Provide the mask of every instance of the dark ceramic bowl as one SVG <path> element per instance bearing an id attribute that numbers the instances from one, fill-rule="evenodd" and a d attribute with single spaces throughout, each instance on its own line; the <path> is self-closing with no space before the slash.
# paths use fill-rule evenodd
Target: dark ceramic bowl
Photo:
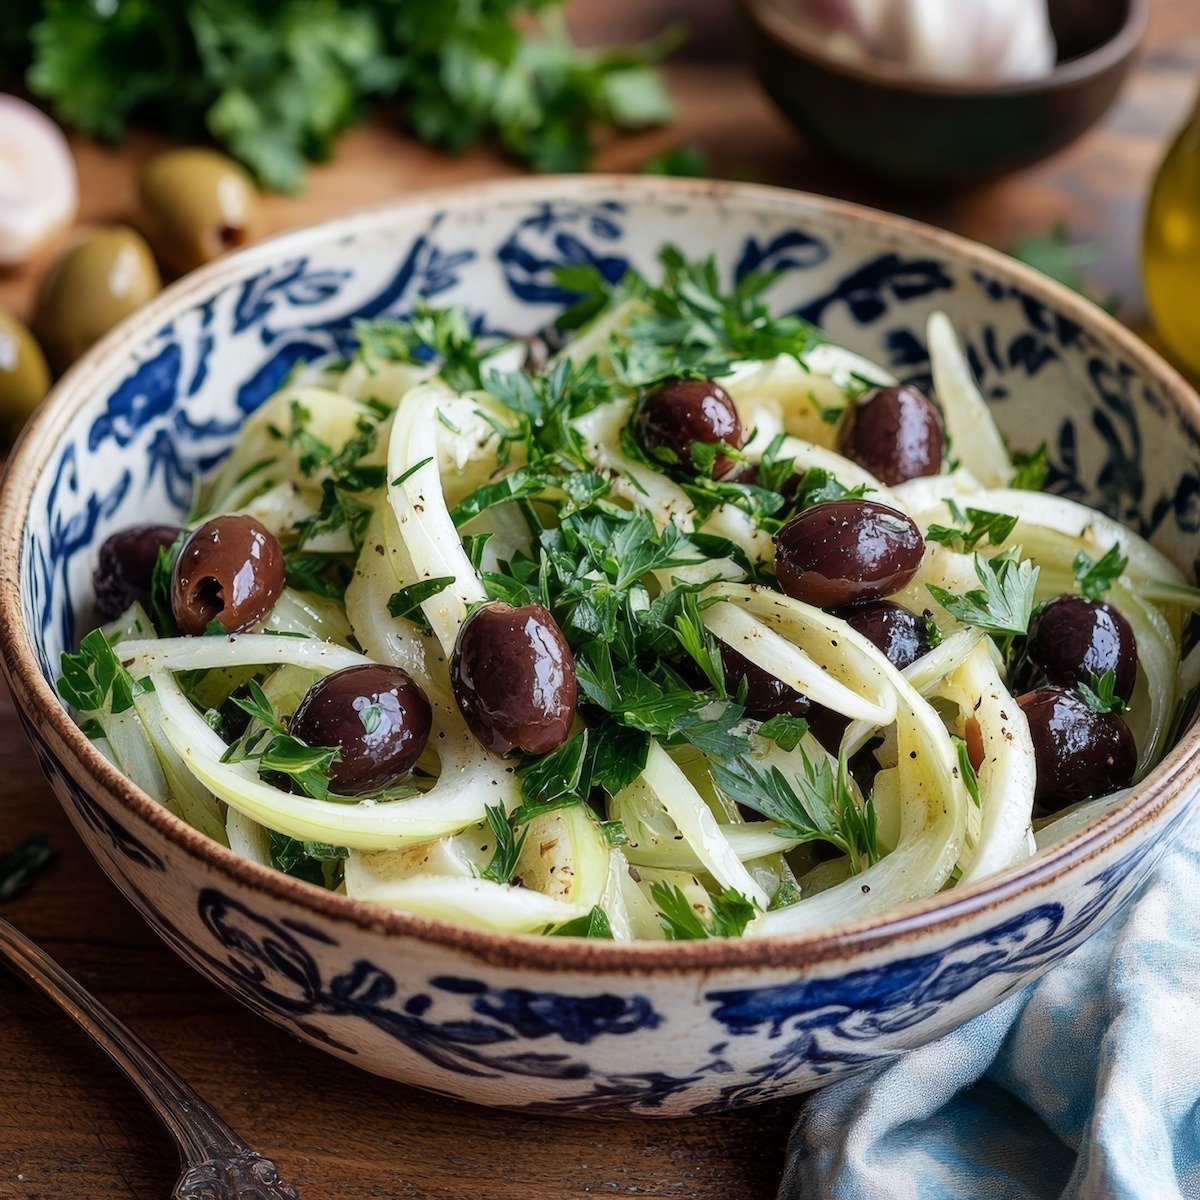
<path id="1" fill-rule="evenodd" d="M 1010 84 L 973 85 L 920 79 L 893 63 L 846 63 L 828 55 L 815 37 L 789 13 L 786 0 L 737 0 L 745 54 L 763 85 L 784 114 L 817 143 L 862 172 L 889 183 L 915 189 L 961 186 L 994 178 L 1040 160 L 1071 143 L 1102 117 L 1118 94 L 1143 39 L 1148 22 L 1149 0 L 1050 0 L 1051 21 L 1059 48 L 1058 67 L 1042 79 Z"/>

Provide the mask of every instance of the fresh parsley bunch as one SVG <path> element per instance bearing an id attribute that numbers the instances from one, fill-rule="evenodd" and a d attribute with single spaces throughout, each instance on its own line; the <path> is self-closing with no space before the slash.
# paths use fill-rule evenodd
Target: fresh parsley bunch
<path id="1" fill-rule="evenodd" d="M 267 185 L 293 191 L 303 183 L 305 162 L 327 158 L 337 133 L 362 118 L 366 99 L 400 100 L 408 122 L 421 139 L 456 151 L 494 136 L 507 153 L 542 170 L 577 170 L 587 166 L 597 126 L 634 127 L 666 120 L 672 110 L 653 64 L 676 41 L 673 32 L 651 45 L 628 49 L 582 50 L 574 46 L 561 19 L 560 0 L 75 0 L 13 0 L 0 30 L 0 75 L 24 76 L 31 90 L 50 101 L 58 118 L 106 141 L 119 141 L 131 119 L 146 122 L 183 138 L 213 137 Z"/>

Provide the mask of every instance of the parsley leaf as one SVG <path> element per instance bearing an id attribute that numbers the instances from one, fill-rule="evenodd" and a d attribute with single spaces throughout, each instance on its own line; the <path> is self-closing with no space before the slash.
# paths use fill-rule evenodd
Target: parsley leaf
<path id="1" fill-rule="evenodd" d="M 637 301 L 637 314 L 610 340 L 610 357 L 617 379 L 628 388 L 643 388 L 671 375 L 716 376 L 724 373 L 736 359 L 764 360 L 786 354 L 799 357 L 823 339 L 816 329 L 794 315 L 773 316 L 762 296 L 777 276 L 758 272 L 745 272 L 729 288 L 723 287 L 714 257 L 691 262 L 674 246 L 666 246 L 659 255 L 664 277 L 657 288 L 632 270 L 615 286 L 597 272 L 568 271 L 560 274 L 560 284 L 576 292 L 580 300 L 559 320 L 559 328 L 573 328 L 600 312 L 630 300 Z"/>
<path id="2" fill-rule="evenodd" d="M 600 939 L 612 939 L 613 935 L 609 919 L 604 909 L 599 906 L 594 906 L 589 913 L 564 924 L 550 931 L 551 936 L 567 936 Z"/>
<path id="3" fill-rule="evenodd" d="M 752 902 L 731 887 L 721 893 L 707 897 L 711 915 L 707 923 L 677 885 L 659 881 L 651 884 L 651 895 L 659 910 L 660 921 L 668 940 L 698 940 L 713 937 L 740 937 L 757 910 Z"/>
<path id="4" fill-rule="evenodd" d="M 352 568 L 341 556 L 324 554 L 306 554 L 293 550 L 284 549 L 287 585 L 297 590 L 309 592 L 329 599 L 342 600 L 353 574 Z"/>
<path id="5" fill-rule="evenodd" d="M 1100 242 L 1074 242 L 1065 219 L 1059 218 L 1046 234 L 1035 233 L 1025 236 L 1012 245 L 1010 252 L 1013 257 L 1031 266 L 1084 296 L 1113 313 L 1120 307 L 1120 296 L 1115 294 L 1104 297 L 1096 295 L 1088 284 L 1086 269 L 1104 260 L 1106 256 L 1106 248 Z"/>
<path id="6" fill-rule="evenodd" d="M 926 539 L 945 545 L 957 550 L 971 552 L 983 541 L 997 547 L 1010 537 L 1018 522 L 1017 517 L 967 507 L 964 520 L 970 524 L 967 529 L 932 524 L 925 533 Z"/>
<path id="7" fill-rule="evenodd" d="M 433 578 L 416 582 L 398 590 L 388 598 L 388 612 L 393 618 L 410 620 L 426 634 L 430 634 L 432 630 L 421 609 L 421 604 L 437 595 L 454 582 L 454 576 Z"/>
<path id="8" fill-rule="evenodd" d="M 870 798 L 860 807 L 851 791 L 846 763 L 840 760 L 836 774 L 824 756 L 816 764 L 801 750 L 803 771 L 789 779 L 777 765 L 766 769 L 744 756 L 713 764 L 714 780 L 728 798 L 779 823 L 779 836 L 804 841 L 827 841 L 848 855 L 853 872 L 860 870 L 864 859 L 870 865 L 880 859 L 874 803 Z"/>
<path id="9" fill-rule="evenodd" d="M 1017 452 L 1012 454 L 1011 458 L 1015 468 L 1015 472 L 1009 486 L 1018 490 L 1039 491 L 1043 489 L 1048 471 L 1047 444 L 1044 440 L 1032 453 Z"/>
<path id="10" fill-rule="evenodd" d="M 250 716 L 251 720 L 242 736 L 228 747 L 222 757 L 221 762 L 255 761 L 259 776 L 269 780 L 273 775 L 285 775 L 294 781 L 304 794 L 317 799 L 325 799 L 330 792 L 329 769 L 340 756 L 340 749 L 333 747 L 313 747 L 289 733 L 257 681 L 251 679 L 247 685 L 248 697 L 232 696 L 231 702 Z"/>
<path id="11" fill-rule="evenodd" d="M 519 839 L 515 836 L 513 826 L 501 806 L 485 806 L 486 819 L 496 841 L 490 862 L 480 872 L 481 878 L 506 885 L 512 878 L 528 833 L 527 829 L 522 831 Z"/>
<path id="12" fill-rule="evenodd" d="M 1092 600 L 1101 601 L 1115 581 L 1121 577 L 1128 565 L 1128 557 L 1121 554 L 1120 547 L 1114 545 L 1098 560 L 1094 560 L 1084 551 L 1079 551 L 1073 562 L 1073 568 L 1076 584 L 1081 594 Z"/>
<path id="13" fill-rule="evenodd" d="M 347 848 L 316 842 L 295 839 L 274 831 L 270 831 L 269 840 L 272 862 L 276 868 L 284 873 L 329 890 L 335 890 L 341 883 L 344 861 L 350 853 Z"/>
<path id="14" fill-rule="evenodd" d="M 1129 711 L 1129 706 L 1116 691 L 1116 676 L 1114 670 L 1108 669 L 1101 676 L 1091 673 L 1090 683 L 1079 683 L 1077 687 L 1080 695 L 1092 710 L 1098 714 L 1116 713 L 1123 714 Z"/>
<path id="15" fill-rule="evenodd" d="M 1029 560 L 1017 560 L 1004 555 L 989 559 L 977 554 L 975 558 L 975 571 L 983 587 L 958 596 L 937 585 L 928 584 L 927 588 L 935 601 L 959 621 L 982 629 L 994 635 L 1013 635 L 1026 633 L 1030 619 L 1039 569 Z"/>
<path id="16" fill-rule="evenodd" d="M 148 680 L 135 680 L 119 661 L 103 632 L 98 629 L 90 632 L 82 639 L 78 653 L 64 652 L 61 657 L 61 675 L 57 682 L 59 692 L 68 705 L 80 713 L 103 712 L 118 714 L 132 708 L 136 697 L 152 688 Z"/>
<path id="17" fill-rule="evenodd" d="M 641 174 L 652 175 L 699 178 L 709 174 L 709 155 L 705 149 L 693 143 L 685 143 L 669 147 L 648 159 L 641 168 Z"/>
<path id="18" fill-rule="evenodd" d="M 586 729 L 548 753 L 534 758 L 519 770 L 525 805 L 543 804 L 564 797 L 586 797 L 590 787 L 591 771 L 586 769 L 589 761 L 589 734 Z"/>
<path id="19" fill-rule="evenodd" d="M 187 531 L 182 531 L 171 546 L 160 548 L 151 576 L 150 596 L 151 600 L 149 616 L 160 636 L 177 636 L 179 631 L 174 618 L 171 596 L 171 590 L 174 568 L 187 538 Z"/>
<path id="20" fill-rule="evenodd" d="M 778 714 L 763 723 L 758 730 L 758 736 L 773 742 L 786 752 L 794 750 L 800 743 L 808 731 L 808 723 L 805 719 L 786 714 Z"/>
<path id="21" fill-rule="evenodd" d="M 51 861 L 53 853 L 45 835 L 36 834 L 27 838 L 11 850 L 0 853 L 0 901 L 10 900 L 29 883 L 32 876 Z"/>

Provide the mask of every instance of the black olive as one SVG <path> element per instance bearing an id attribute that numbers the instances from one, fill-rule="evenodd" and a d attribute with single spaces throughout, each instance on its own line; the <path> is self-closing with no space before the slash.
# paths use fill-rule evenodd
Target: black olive
<path id="1" fill-rule="evenodd" d="M 569 645 L 551 614 L 539 604 L 516 607 L 495 601 L 481 606 L 466 619 L 459 633 L 450 664 L 450 678 L 455 699 L 472 734 L 492 753 L 503 755 L 518 749 L 534 754 L 546 754 L 567 740 L 575 713 L 577 685 L 574 661 Z"/>
<path id="2" fill-rule="evenodd" d="M 918 477 L 935 475 L 940 471 L 943 455 L 944 435 L 941 417 L 933 403 L 919 390 L 910 386 L 890 386 L 873 390 L 851 409 L 839 437 L 839 449 L 843 455 L 869 471 L 882 482 L 890 486 Z"/>
<path id="3" fill-rule="evenodd" d="M 181 550 L 172 579 L 171 602 L 176 623 L 185 635 L 202 635 L 215 619 L 230 633 L 242 631 L 257 623 L 270 612 L 286 585 L 283 552 L 276 538 L 256 519 L 243 515 L 224 515 L 208 521 L 192 533 Z"/>
<path id="4" fill-rule="evenodd" d="M 427 700 L 410 676 L 397 666 L 366 664 L 339 670 L 318 681 L 308 690 L 289 723 L 289 732 L 312 746 L 336 747 L 341 753 L 328 772 L 335 792 L 354 794 L 381 789 L 413 767 L 426 745 L 431 727 L 431 711 Z"/>
<path id="5" fill-rule="evenodd" d="M 93 578 L 95 605 L 99 614 L 107 620 L 116 620 L 134 603 L 149 604 L 152 575 L 161 549 L 171 547 L 181 531 L 178 526 L 162 525 L 143 525 L 132 527 L 112 535 L 102 544 Z"/>
<path id="6" fill-rule="evenodd" d="M 632 417 L 633 430 L 642 448 L 653 458 L 656 450 L 670 451 L 678 460 L 678 468 L 689 475 L 697 473 L 692 457 L 692 445 L 719 443 L 738 449 L 742 447 L 743 431 L 733 400 L 721 386 L 708 379 L 669 378 L 657 384 L 643 396 Z M 713 465 L 712 475 L 720 479 L 734 469 L 734 460 L 718 454 Z"/>
<path id="7" fill-rule="evenodd" d="M 849 718 L 823 705 L 813 705 L 807 717 L 810 732 L 829 753 L 837 755 L 844 735 L 851 722 Z"/>
<path id="8" fill-rule="evenodd" d="M 721 658 L 727 690 L 730 696 L 738 695 L 743 681 L 746 686 L 745 704 L 746 714 L 756 720 L 767 720 L 779 714 L 806 718 L 812 705 L 807 696 L 779 680 L 731 647 L 722 645 Z"/>
<path id="9" fill-rule="evenodd" d="M 773 535 L 776 548 L 775 569 L 781 589 L 790 596 L 819 607 L 834 608 L 878 599 L 902 589 L 919 569 L 925 546 L 920 530 L 907 515 L 870 500 L 851 499 L 826 502 L 804 510 Z"/>
<path id="10" fill-rule="evenodd" d="M 1033 616 L 1021 654 L 1014 668 L 1014 680 L 1020 689 L 1027 690 L 1046 682 L 1068 688 L 1091 683 L 1093 674 L 1098 678 L 1110 670 L 1115 674 L 1115 693 L 1127 701 L 1131 698 L 1136 680 L 1138 661 L 1136 638 L 1130 625 L 1118 611 L 1106 603 L 1075 595 L 1064 595 L 1047 602 Z"/>
<path id="11" fill-rule="evenodd" d="M 854 629 L 877 647 L 897 669 L 902 671 L 930 650 L 928 631 L 924 620 L 905 608 L 891 601 L 879 600 L 857 607 L 836 610 L 834 614 L 844 620 Z"/>
<path id="12" fill-rule="evenodd" d="M 1052 685 L 1022 695 L 1017 701 L 1027 717 L 1034 748 L 1036 768 L 1035 809 L 1039 814 L 1053 813 L 1072 804 L 1110 794 L 1130 784 L 1138 761 L 1135 741 L 1125 721 L 1115 713 L 1096 713 L 1078 693 Z"/>

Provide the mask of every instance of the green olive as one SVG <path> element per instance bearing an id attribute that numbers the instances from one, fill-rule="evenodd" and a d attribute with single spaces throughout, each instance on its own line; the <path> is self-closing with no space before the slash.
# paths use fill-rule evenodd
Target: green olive
<path id="1" fill-rule="evenodd" d="M 14 438 L 46 394 L 50 385 L 50 372 L 43 352 L 30 331 L 18 320 L 0 311 L 0 426 L 8 438 Z"/>
<path id="2" fill-rule="evenodd" d="M 36 301 L 33 326 L 57 371 L 64 370 L 102 335 L 160 291 L 161 282 L 155 259 L 142 236 L 125 226 L 106 226 L 83 231 L 64 251 L 43 277 Z"/>
<path id="3" fill-rule="evenodd" d="M 171 271 L 183 274 L 252 239 L 259 230 L 259 196 L 249 177 L 235 162 L 214 150 L 192 147 L 171 150 L 150 161 L 142 170 L 139 180 L 140 224 L 160 261 Z"/>

